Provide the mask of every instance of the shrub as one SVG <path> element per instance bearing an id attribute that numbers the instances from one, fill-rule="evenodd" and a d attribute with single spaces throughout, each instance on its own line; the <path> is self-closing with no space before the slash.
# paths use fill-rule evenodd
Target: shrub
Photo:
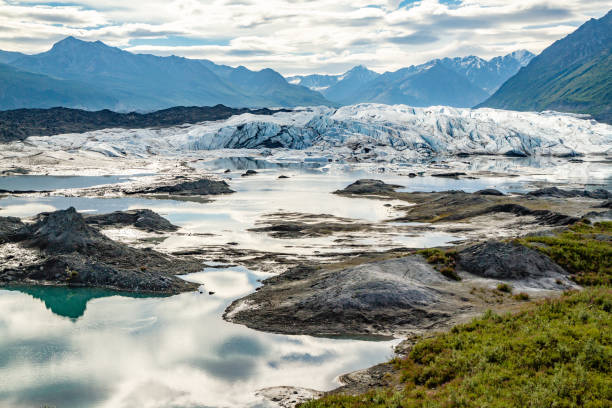
<path id="1" fill-rule="evenodd" d="M 498 291 L 508 293 L 512 293 L 513 287 L 510 285 L 505 283 L 501 283 L 496 286 Z"/>
<path id="2" fill-rule="evenodd" d="M 528 294 L 524 292 L 520 292 L 514 296 L 514 299 L 520 301 L 526 301 L 530 299 L 529 295 Z"/>
<path id="3" fill-rule="evenodd" d="M 445 251 L 437 248 L 429 248 L 427 249 L 420 250 L 416 252 L 424 257 L 425 257 L 427 262 L 430 264 L 443 275 L 448 278 L 453 280 L 460 281 L 460 277 L 456 272 L 457 252 L 454 250 Z"/>

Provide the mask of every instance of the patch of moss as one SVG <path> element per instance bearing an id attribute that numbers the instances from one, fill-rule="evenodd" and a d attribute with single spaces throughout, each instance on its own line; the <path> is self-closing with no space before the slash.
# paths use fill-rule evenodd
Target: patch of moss
<path id="1" fill-rule="evenodd" d="M 456 273 L 457 251 L 453 250 L 447 250 L 447 251 L 436 248 L 429 248 L 427 249 L 420 250 L 416 252 L 424 257 L 425 257 L 428 263 L 430 264 L 443 275 L 448 278 L 453 280 L 460 281 L 461 277 Z"/>
<path id="2" fill-rule="evenodd" d="M 490 312 L 468 324 L 454 327 L 451 331 L 417 342 L 408 356 L 402 359 L 397 358 L 392 362 L 401 373 L 399 388 L 382 389 L 355 396 L 332 395 L 302 404 L 301 408 L 363 408 L 402 407 L 406 408 L 469 407 L 513 408 L 524 407 L 578 407 L 601 408 L 609 406 L 612 394 L 612 288 L 592 288 L 584 291 L 567 293 L 559 299 L 542 301 L 515 315 L 500 315 Z"/>
<path id="3" fill-rule="evenodd" d="M 608 286 L 612 285 L 612 222 L 599 222 L 592 225 L 581 222 L 574 225 L 567 230 L 554 236 L 536 236 L 517 239 L 519 243 L 544 253 L 572 274 L 573 280 L 579 284 L 585 286 L 603 285 Z"/>

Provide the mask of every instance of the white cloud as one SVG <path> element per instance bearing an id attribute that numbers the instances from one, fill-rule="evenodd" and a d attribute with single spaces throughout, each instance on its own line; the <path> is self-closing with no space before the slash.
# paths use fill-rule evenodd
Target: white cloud
<path id="1" fill-rule="evenodd" d="M 437 57 L 475 54 L 486 58 L 525 48 L 537 53 L 557 39 L 567 34 L 589 18 L 602 16 L 609 10 L 609 1 L 557 0 L 465 0 L 459 4 L 442 0 L 423 0 L 415 2 L 408 8 L 398 8 L 400 0 L 152 0 L 148 1 L 136 0 L 56 0 L 53 4 L 66 4 L 61 6 L 51 6 L 34 0 L 16 1 L 0 0 L 0 49 L 34 53 L 46 50 L 57 40 L 68 35 L 89 40 L 98 40 L 132 51 L 210 59 L 218 63 L 246 66 L 255 69 L 270 67 L 286 74 L 313 72 L 341 72 L 357 64 L 364 64 L 378 71 L 391 70 Z"/>

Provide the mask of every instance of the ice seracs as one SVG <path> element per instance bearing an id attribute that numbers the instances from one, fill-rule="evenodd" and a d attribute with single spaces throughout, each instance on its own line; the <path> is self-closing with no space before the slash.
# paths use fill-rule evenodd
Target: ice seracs
<path id="1" fill-rule="evenodd" d="M 200 150 L 277 148 L 324 151 L 329 153 L 354 151 L 385 152 L 408 158 L 445 155 L 474 154 L 525 156 L 538 155 L 565 156 L 588 154 L 612 154 L 612 126 L 574 115 L 551 112 L 520 112 L 490 109 L 468 109 L 439 106 L 417 108 L 403 105 L 359 104 L 336 109 L 325 107 L 301 108 L 291 112 L 282 112 L 269 116 L 246 114 L 232 117 L 226 120 L 160 129 L 108 129 L 80 134 L 70 134 L 47 137 L 30 137 L 26 143 L 54 150 L 77 150 L 95 152 L 110 156 L 136 156 L 143 157 L 153 154 L 170 155 Z"/>

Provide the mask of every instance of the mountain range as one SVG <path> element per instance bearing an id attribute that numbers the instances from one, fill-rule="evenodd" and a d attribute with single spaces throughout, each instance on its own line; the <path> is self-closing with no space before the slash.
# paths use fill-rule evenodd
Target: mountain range
<path id="1" fill-rule="evenodd" d="M 523 111 L 533 110 L 537 111 L 552 110 L 589 114 L 599 121 L 612 123 L 612 11 L 599 19 L 591 19 L 566 37 L 555 42 L 512 77 L 493 95 L 480 106 Z"/>
<path id="2" fill-rule="evenodd" d="M 360 65 L 341 75 L 316 75 L 286 78 L 270 68 L 254 72 L 242 66 L 234 68 L 207 60 L 189 59 L 175 56 L 163 57 L 146 54 L 134 54 L 99 42 L 88 42 L 69 37 L 53 45 L 49 51 L 33 55 L 14 52 L 0 51 L 0 109 L 66 107 L 90 110 L 109 109 L 121 112 L 132 111 L 149 111 L 176 106 L 197 106 L 222 104 L 233 107 L 344 105 L 360 102 L 401 103 L 415 106 L 444 105 L 468 107 L 484 101 L 494 89 L 526 63 L 533 55 L 525 50 L 487 61 L 477 57 L 446 58 L 380 75 Z"/>
<path id="3" fill-rule="evenodd" d="M 65 107 L 89 110 L 110 109 L 121 112 L 132 111 L 151 111 L 175 106 L 223 104 L 230 107 L 286 107 L 319 105 L 336 106 L 367 102 L 421 106 L 444 105 L 456 107 L 488 107 L 525 111 L 554 110 L 589 114 L 599 121 L 612 123 L 612 10 L 602 18 L 590 20 L 566 37 L 557 41 L 537 56 L 524 50 L 487 60 L 474 56 L 439 59 L 381 74 L 359 65 L 341 75 L 315 75 L 284 77 L 272 69 L 253 71 L 241 66 L 234 68 L 207 60 L 189 59 L 175 56 L 163 57 L 145 54 L 134 54 L 99 42 L 88 42 L 69 37 L 55 44 L 49 51 L 33 55 L 14 52 L 0 51 L 0 109 Z"/>
<path id="4" fill-rule="evenodd" d="M 165 57 L 143 54 L 135 54 L 98 42 L 88 42 L 69 37 L 53 45 L 49 51 L 34 55 L 2 52 L 0 60 L 11 67 L 0 70 L 0 109 L 61 106 L 91 109 L 108 108 L 120 111 L 136 110 L 147 111 L 181 105 L 221 105 L 245 107 L 313 105 L 330 104 L 321 94 L 304 87 L 290 84 L 278 73 L 270 69 L 252 71 L 242 67 L 234 68 L 215 64 L 211 61 L 190 59 L 175 56 Z M 29 98 L 26 90 L 32 88 L 28 83 L 35 74 L 38 90 Z M 80 84 L 85 96 L 74 95 L 72 91 L 76 84 Z"/>
<path id="5" fill-rule="evenodd" d="M 341 75 L 318 75 L 296 76 L 286 78 L 290 83 L 305 86 L 320 92 L 332 102 L 343 105 L 348 105 L 364 102 L 375 102 L 389 104 L 407 104 L 413 106 L 445 105 L 459 107 L 471 107 L 483 101 L 509 78 L 518 72 L 520 68 L 528 64 L 535 55 L 525 50 L 519 50 L 505 56 L 485 60 L 476 56 L 436 59 L 420 65 L 400 69 L 396 71 L 379 74 L 362 66 L 357 66 Z"/>

